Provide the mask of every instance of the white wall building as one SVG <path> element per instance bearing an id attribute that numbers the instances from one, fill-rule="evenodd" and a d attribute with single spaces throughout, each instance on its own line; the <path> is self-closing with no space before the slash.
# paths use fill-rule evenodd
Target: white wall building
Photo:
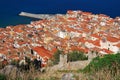
<path id="1" fill-rule="evenodd" d="M 117 53 L 119 50 L 119 48 L 113 45 L 113 43 L 108 41 L 104 42 L 100 40 L 101 50 L 103 48 L 113 51 L 115 53 Z"/>
<path id="2" fill-rule="evenodd" d="M 61 31 L 57 33 L 58 37 L 63 38 L 64 38 L 68 35 L 66 34 L 68 33 Z"/>

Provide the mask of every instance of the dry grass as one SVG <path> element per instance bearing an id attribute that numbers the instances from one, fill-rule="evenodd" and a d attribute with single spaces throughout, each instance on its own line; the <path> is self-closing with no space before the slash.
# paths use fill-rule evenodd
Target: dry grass
<path id="1" fill-rule="evenodd" d="M 101 69 L 101 70 L 90 73 L 85 73 L 83 77 L 82 75 L 82 79 L 79 80 L 120 80 L 120 67 L 116 65 L 112 65 L 114 66 L 111 66 L 111 68 L 106 68 L 108 67 Z"/>
<path id="2" fill-rule="evenodd" d="M 48 71 L 44 73 L 40 73 L 42 72 L 36 70 L 33 68 L 32 67 L 29 71 L 25 71 L 20 74 L 21 75 L 16 75 L 16 71 L 12 72 L 13 73 L 7 76 L 7 80 L 60 80 L 63 74 L 69 73 L 73 73 L 74 75 L 75 80 L 120 80 L 120 70 L 117 70 L 117 72 L 113 74 L 112 72 L 114 71 L 104 70 L 106 69 L 96 72 L 97 73 L 86 74 L 80 73 L 82 72 L 78 73 L 77 71 L 71 71 L 73 72 L 69 71 L 65 72 L 67 71 L 56 71 L 46 70 Z"/>
<path id="3" fill-rule="evenodd" d="M 16 68 L 17 69 L 14 69 L 10 72 L 6 74 L 6 76 L 7 80 L 34 80 L 42 73 L 38 70 L 35 70 L 33 66 L 31 66 L 30 70 L 23 70 L 21 71 Z"/>
<path id="4" fill-rule="evenodd" d="M 18 74 L 16 70 L 11 73 L 12 74 L 7 75 L 7 80 L 61 80 L 62 76 L 67 73 L 71 73 L 75 75 L 74 76 L 75 80 L 120 80 L 120 67 L 116 65 L 113 65 L 111 69 L 106 68 L 102 69 L 97 72 L 91 73 L 85 73 L 79 72 L 76 70 L 60 70 L 62 71 L 56 70 L 53 68 L 46 67 L 45 70 L 47 70 L 43 73 L 38 70 L 35 70 L 33 66 L 30 67 L 30 70 L 26 71 L 23 71 L 19 73 Z"/>
<path id="5" fill-rule="evenodd" d="M 120 80 L 120 71 L 118 69 L 117 74 L 116 72 L 114 76 L 111 72 L 111 71 L 106 70 L 108 71 L 102 70 L 101 71 L 91 74 L 89 74 L 85 75 L 83 80 Z"/>

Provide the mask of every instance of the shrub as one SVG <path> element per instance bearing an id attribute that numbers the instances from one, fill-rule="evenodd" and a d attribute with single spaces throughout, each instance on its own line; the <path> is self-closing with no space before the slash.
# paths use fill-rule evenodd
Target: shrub
<path id="1" fill-rule="evenodd" d="M 119 54 L 114 54 L 106 55 L 103 57 L 102 58 L 98 57 L 94 58 L 89 64 L 90 65 L 86 66 L 83 70 L 78 70 L 81 72 L 82 71 L 84 73 L 85 73 L 83 78 L 85 78 L 82 80 L 120 80 L 120 54 L 118 53 Z"/>
<path id="2" fill-rule="evenodd" d="M 68 61 L 73 61 L 84 60 L 88 60 L 88 56 L 87 58 L 85 54 L 84 56 L 84 53 L 79 51 L 74 51 L 70 53 L 68 53 Z"/>
<path id="3" fill-rule="evenodd" d="M 120 71 L 120 54 L 108 54 L 110 55 L 105 55 L 103 58 L 97 57 L 92 60 L 89 65 L 84 68 L 83 71 L 84 72 L 97 72 L 101 70 L 102 69 L 108 70 L 112 72 L 110 73 L 116 73 L 119 68 Z"/>
<path id="4" fill-rule="evenodd" d="M 59 55 L 63 53 L 64 52 L 60 50 L 56 50 L 58 51 L 54 53 L 52 61 L 54 65 L 59 63 L 60 59 L 59 57 L 61 56 Z"/>
<path id="5" fill-rule="evenodd" d="M 7 80 L 5 75 L 1 74 L 0 75 L 0 80 Z"/>
<path id="6" fill-rule="evenodd" d="M 67 60 L 69 61 L 73 61 L 84 60 L 88 60 L 88 57 L 86 55 L 85 56 L 83 52 L 75 51 L 71 52 L 66 54 L 68 54 Z M 58 64 L 60 60 L 60 54 L 63 54 L 63 51 L 59 50 L 57 50 L 57 51 L 53 56 L 53 60 L 52 58 L 53 65 Z"/>

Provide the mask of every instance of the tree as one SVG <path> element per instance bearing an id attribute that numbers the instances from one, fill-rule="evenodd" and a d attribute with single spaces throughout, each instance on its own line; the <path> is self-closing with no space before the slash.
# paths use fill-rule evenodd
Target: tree
<path id="1" fill-rule="evenodd" d="M 73 61 L 84 60 L 88 60 L 88 57 L 86 55 L 85 56 L 83 52 L 78 51 L 74 51 L 69 53 L 68 54 L 68 61 Z"/>
<path id="2" fill-rule="evenodd" d="M 60 54 L 64 53 L 63 52 L 62 50 L 58 50 L 54 53 L 53 58 L 52 60 L 53 64 L 58 64 L 60 60 Z"/>

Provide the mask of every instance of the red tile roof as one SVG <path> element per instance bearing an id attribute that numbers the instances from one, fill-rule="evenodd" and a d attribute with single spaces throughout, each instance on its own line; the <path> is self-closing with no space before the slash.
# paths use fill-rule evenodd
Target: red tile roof
<path id="1" fill-rule="evenodd" d="M 93 34 L 90 36 L 100 39 L 101 37 L 97 34 Z"/>
<path id="2" fill-rule="evenodd" d="M 91 42 L 96 46 L 100 46 L 100 40 L 96 40 L 96 41 Z"/>
<path id="3" fill-rule="evenodd" d="M 95 51 L 99 52 L 101 49 L 96 47 L 95 47 L 90 50 Z"/>
<path id="4" fill-rule="evenodd" d="M 116 46 L 120 48 L 120 43 L 117 44 L 113 46 Z"/>
<path id="5" fill-rule="evenodd" d="M 19 56 L 17 55 L 11 55 L 7 58 L 12 59 L 19 60 Z"/>
<path id="6" fill-rule="evenodd" d="M 114 52 L 110 50 L 103 48 L 105 49 L 102 49 L 100 50 L 109 54 L 112 54 Z"/>
<path id="7" fill-rule="evenodd" d="M 52 57 L 53 56 L 49 53 L 51 52 L 49 51 L 43 47 L 37 46 L 38 47 L 34 47 L 33 50 L 37 52 L 42 58 L 47 57 L 48 57 L 48 59 Z"/>
<path id="8" fill-rule="evenodd" d="M 88 15 L 86 16 L 93 14 L 89 12 L 82 12 L 83 15 Z"/>
<path id="9" fill-rule="evenodd" d="M 81 37 L 83 38 L 79 38 L 78 42 L 86 43 L 84 42 L 86 42 L 85 37 Z"/>
<path id="10" fill-rule="evenodd" d="M 72 45 L 71 50 L 74 51 L 74 50 L 81 51 L 87 53 L 88 53 L 88 49 L 86 48 L 73 46 Z"/>
<path id="11" fill-rule="evenodd" d="M 119 39 L 115 37 L 113 37 L 107 36 L 107 40 L 111 42 L 116 42 L 120 41 L 120 39 Z"/>
<path id="12" fill-rule="evenodd" d="M 44 20 L 34 21 L 30 24 L 26 26 L 26 25 L 9 26 L 6 28 L 0 28 L 0 45 L 1 43 L 0 49 L 0 53 L 7 55 L 9 55 L 8 53 L 10 52 L 15 55 L 17 52 L 21 52 L 22 53 L 26 51 L 29 51 L 29 49 L 30 48 L 32 48 L 34 43 L 42 46 L 46 46 L 52 51 L 49 51 L 43 47 L 39 47 L 39 46 L 33 48 L 39 55 L 47 60 L 47 59 L 51 57 L 56 50 L 54 47 L 58 46 L 58 48 L 62 49 L 66 52 L 70 50 L 77 50 L 81 51 L 88 52 L 88 49 L 83 47 L 79 47 L 77 47 L 81 45 L 76 45 L 82 43 L 81 46 L 83 43 L 83 46 L 86 41 L 94 45 L 96 47 L 92 49 L 94 50 L 98 50 L 98 51 L 100 50 L 95 48 L 100 46 L 100 44 L 99 40 L 101 40 L 100 35 L 103 39 L 104 36 L 108 41 L 113 42 L 119 42 L 120 38 L 118 40 L 119 34 L 120 36 L 118 21 L 119 23 L 119 20 L 111 18 L 110 18 L 107 16 L 102 14 L 98 15 L 95 15 L 88 12 L 76 11 L 69 10 L 65 16 L 63 15 L 55 15 L 53 18 Z M 66 31 L 68 35 L 65 39 L 62 39 L 58 37 L 57 33 L 62 30 Z M 80 37 L 83 35 L 82 33 L 88 34 L 88 32 L 93 33 L 95 34 L 89 35 L 89 37 L 99 38 L 95 41 L 90 40 L 87 38 Z M 16 50 L 13 46 L 14 42 L 15 41 L 20 45 L 28 43 L 28 46 L 20 46 L 20 48 L 16 48 Z M 47 45 L 44 41 L 45 37 L 46 38 L 49 37 L 53 38 L 53 42 L 52 39 Z M 69 32 L 76 32 L 82 34 L 78 36 L 77 37 L 73 35 L 69 35 Z M 104 22 L 106 25 L 102 27 L 100 25 L 101 22 Z M 112 51 L 108 50 L 102 50 L 109 53 Z M 32 37 L 28 37 L 28 34 L 32 34 L 33 35 Z M 120 47 L 120 44 L 116 44 L 118 45 L 112 45 L 115 46 Z M 40 28 L 35 28 L 35 26 L 42 27 Z M 98 31 L 95 30 L 98 29 Z M 115 37 L 110 37 L 113 36 Z M 70 47 L 73 46 L 75 47 Z M 29 46 L 29 48 L 27 47 Z M 8 50 L 9 48 L 9 52 Z M 78 15 L 79 14 L 81 15 Z M 67 44 L 68 43 L 70 44 Z"/>
<path id="13" fill-rule="evenodd" d="M 73 21 L 78 19 L 76 18 L 70 18 L 72 17 L 68 18 L 68 20 L 73 20 Z"/>
<path id="14" fill-rule="evenodd" d="M 68 10 L 67 13 L 68 14 L 73 14 L 73 11 L 72 10 Z"/>

